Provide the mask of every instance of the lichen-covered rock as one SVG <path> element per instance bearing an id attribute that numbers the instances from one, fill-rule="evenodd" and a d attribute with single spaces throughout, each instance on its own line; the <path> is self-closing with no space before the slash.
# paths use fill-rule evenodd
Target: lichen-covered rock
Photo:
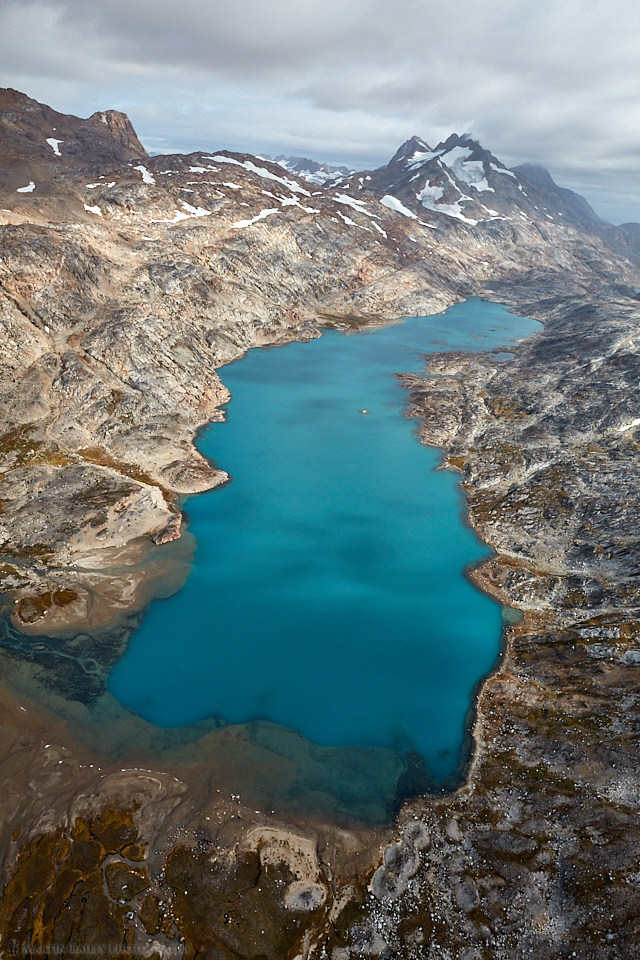
<path id="1" fill-rule="evenodd" d="M 431 847 L 431 838 L 428 826 L 418 819 L 405 823 L 402 829 L 404 844 L 415 850 L 427 852 Z"/>
<path id="2" fill-rule="evenodd" d="M 309 881 L 299 880 L 290 884 L 285 893 L 284 900 L 285 906 L 292 911 L 311 912 L 319 909 L 325 903 L 327 896 L 327 890 L 323 885 Z"/>
<path id="3" fill-rule="evenodd" d="M 412 830 L 402 830 L 406 837 L 402 843 L 393 843 L 387 846 L 384 852 L 384 863 L 375 873 L 371 882 L 371 890 L 378 899 L 397 899 L 407 890 L 410 879 L 415 876 L 419 868 L 421 859 L 419 851 L 427 849 L 429 839 L 422 829 L 417 830 L 414 826 Z"/>
<path id="4" fill-rule="evenodd" d="M 145 871 L 133 868 L 124 862 L 115 860 L 108 863 L 105 868 L 105 877 L 110 896 L 116 901 L 130 901 L 149 888 L 149 878 Z"/>

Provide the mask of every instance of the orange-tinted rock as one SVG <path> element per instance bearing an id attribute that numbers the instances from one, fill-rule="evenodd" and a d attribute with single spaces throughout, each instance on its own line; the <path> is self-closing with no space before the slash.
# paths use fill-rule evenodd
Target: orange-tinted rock
<path id="1" fill-rule="evenodd" d="M 116 900 L 129 901 L 149 887 L 149 878 L 146 871 L 134 869 L 122 861 L 114 861 L 106 865 L 105 874 L 108 890 L 111 897 Z"/>

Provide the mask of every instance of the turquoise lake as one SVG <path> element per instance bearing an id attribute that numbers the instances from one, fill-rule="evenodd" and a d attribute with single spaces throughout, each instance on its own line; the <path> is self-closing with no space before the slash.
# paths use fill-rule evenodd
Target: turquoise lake
<path id="1" fill-rule="evenodd" d="M 444 784 L 460 766 L 467 721 L 476 685 L 494 666 L 500 650 L 502 608 L 470 585 L 464 570 L 488 553 L 464 521 L 464 502 L 456 473 L 438 469 L 442 453 L 416 441 L 416 422 L 404 416 L 408 397 L 393 374 L 423 369 L 423 354 L 454 349 L 479 352 L 532 335 L 539 325 L 491 303 L 471 299 L 441 314 L 349 335 L 330 330 L 311 342 L 255 350 L 219 371 L 232 396 L 225 423 L 211 425 L 199 439 L 199 448 L 230 474 L 231 482 L 221 489 L 189 499 L 185 506 L 198 546 L 193 570 L 184 588 L 171 598 L 154 602 L 109 679 L 109 692 L 127 708 L 160 727 L 176 727 L 216 716 L 230 725 L 265 720 L 294 730 L 318 746 L 384 747 L 402 755 L 414 750 L 424 758 L 432 781 Z"/>

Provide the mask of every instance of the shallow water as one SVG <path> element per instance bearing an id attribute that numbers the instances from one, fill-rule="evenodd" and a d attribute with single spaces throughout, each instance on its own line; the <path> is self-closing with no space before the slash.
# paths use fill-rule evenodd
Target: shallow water
<path id="1" fill-rule="evenodd" d="M 230 724 L 264 720 L 295 730 L 317 745 L 335 747 L 388 748 L 400 754 L 415 750 L 425 758 L 431 780 L 444 783 L 459 766 L 474 688 L 495 663 L 500 644 L 502 608 L 470 585 L 463 570 L 487 553 L 464 521 L 464 504 L 455 474 L 437 469 L 442 454 L 416 442 L 416 423 L 402 416 L 408 398 L 393 374 L 422 368 L 424 353 L 447 350 L 487 350 L 532 334 L 538 326 L 495 305 L 471 299 L 436 317 L 420 318 L 350 336 L 330 330 L 317 340 L 252 351 L 220 372 L 232 395 L 225 424 L 212 424 L 199 440 L 200 449 L 231 474 L 232 482 L 221 490 L 189 499 L 186 507 L 198 545 L 193 571 L 184 588 L 174 597 L 153 603 L 109 680 L 109 690 L 122 704 L 154 724 L 171 728 L 215 715 Z"/>

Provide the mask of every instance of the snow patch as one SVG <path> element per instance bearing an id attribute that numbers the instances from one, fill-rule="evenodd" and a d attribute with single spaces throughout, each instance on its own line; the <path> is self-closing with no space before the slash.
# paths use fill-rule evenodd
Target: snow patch
<path id="1" fill-rule="evenodd" d="M 340 194 L 331 198 L 336 202 L 344 204 L 352 207 L 356 211 L 365 215 L 370 218 L 378 219 L 378 217 L 372 212 L 366 209 L 366 202 L 351 197 L 346 194 Z"/>
<path id="2" fill-rule="evenodd" d="M 397 212 L 409 218 L 417 220 L 417 216 L 405 206 L 395 197 L 391 195 L 385 195 L 380 199 L 381 204 L 388 208 Z"/>
<path id="3" fill-rule="evenodd" d="M 427 183 L 420 192 L 416 194 L 416 198 L 421 205 L 429 209 L 434 209 L 435 203 L 441 199 L 444 193 L 444 188 L 437 184 L 431 185 Z"/>
<path id="4" fill-rule="evenodd" d="M 462 211 L 460 203 L 472 200 L 460 192 L 446 167 L 441 163 L 442 171 L 458 194 L 460 198 L 452 204 L 440 203 L 444 193 L 444 188 L 436 184 L 432 185 L 426 184 L 423 189 L 416 197 L 423 207 L 437 213 L 441 213 L 455 218 L 472 225 L 476 225 L 478 220 L 467 217 Z M 453 148 L 458 151 L 463 148 Z"/>
<path id="5" fill-rule="evenodd" d="M 143 182 L 149 184 L 154 184 L 156 183 L 155 179 L 151 173 L 147 169 L 144 165 L 141 164 L 134 167 L 134 169 L 140 171 L 142 175 Z"/>
<path id="6" fill-rule="evenodd" d="M 259 167 L 251 161 L 240 161 L 234 158 L 220 155 L 214 156 L 205 156 L 204 160 L 211 160 L 217 163 L 226 163 L 238 166 L 265 179 L 268 179 L 282 184 L 289 188 L 292 192 L 300 193 L 306 196 L 311 196 L 310 192 L 305 189 L 296 182 L 283 177 L 279 177 L 263 167 Z"/>
<path id="7" fill-rule="evenodd" d="M 489 165 L 491 169 L 495 172 L 510 176 L 515 179 L 518 179 L 515 173 L 503 167 L 499 167 L 496 163 L 490 162 Z"/>
<path id="8" fill-rule="evenodd" d="M 211 165 L 207 165 L 207 167 L 201 166 L 189 166 L 189 172 L 197 173 L 214 172 L 220 172 L 219 168 Z"/>
<path id="9" fill-rule="evenodd" d="M 207 216 L 211 215 L 211 211 L 201 207 L 195 207 L 185 201 L 182 201 L 182 205 L 185 210 L 192 216 L 197 217 Z"/>
<path id="10" fill-rule="evenodd" d="M 342 219 L 345 224 L 351 226 L 364 230 L 368 232 L 371 232 L 370 228 L 361 224 L 358 224 L 345 214 L 338 212 L 338 216 Z"/>
<path id="11" fill-rule="evenodd" d="M 466 217 L 461 211 L 459 203 L 456 203 L 451 205 L 441 205 L 436 208 L 436 212 L 442 213 L 460 220 L 471 225 L 477 225 L 478 220 L 476 219 Z"/>
<path id="12" fill-rule="evenodd" d="M 488 191 L 495 192 L 493 188 L 489 186 L 485 176 L 484 163 L 480 160 L 471 160 L 472 151 L 468 148 L 457 146 L 441 155 L 440 159 L 442 163 L 446 164 L 457 179 L 473 187 L 478 191 Z"/>
<path id="13" fill-rule="evenodd" d="M 634 428 L 640 425 L 640 417 L 627 424 L 622 425 L 618 429 L 619 432 L 624 432 Z"/>
<path id="14" fill-rule="evenodd" d="M 308 213 L 317 213 L 321 212 L 319 209 L 306 207 L 301 204 L 299 198 L 295 196 L 285 197 L 275 195 L 269 191 L 264 190 L 260 192 L 264 195 L 279 202 L 280 202 L 282 206 L 296 206 Z"/>
<path id="15" fill-rule="evenodd" d="M 199 217 L 211 215 L 211 211 L 205 209 L 200 207 L 195 207 L 185 201 L 181 201 L 185 212 L 181 211 L 175 211 L 175 215 L 172 219 L 164 218 L 151 220 L 150 223 L 164 223 L 173 224 L 194 217 Z"/>
<path id="16" fill-rule="evenodd" d="M 258 215 L 251 219 L 236 222 L 232 224 L 232 228 L 242 229 L 251 225 L 271 215 L 279 212 L 279 208 L 268 208 L 262 210 Z"/>
<path id="17" fill-rule="evenodd" d="M 84 204 L 84 209 L 88 212 L 90 212 L 98 216 L 103 216 L 102 211 L 100 207 L 96 205 L 92 206 Z"/>
<path id="18" fill-rule="evenodd" d="M 429 224 L 422 221 L 411 211 L 398 200 L 395 196 L 389 195 L 385 195 L 380 201 L 382 205 L 392 210 L 417 221 L 419 223 L 424 226 L 435 229 L 432 224 Z"/>
<path id="19" fill-rule="evenodd" d="M 25 193 L 30 193 L 35 189 L 35 185 L 34 181 L 30 181 L 30 183 L 26 186 L 19 188 L 18 187 L 16 192 Z"/>
<path id="20" fill-rule="evenodd" d="M 149 223 L 163 223 L 174 224 L 183 220 L 189 219 L 189 215 L 185 213 L 180 211 L 176 211 L 174 216 L 172 219 L 166 218 L 156 219 L 152 219 Z"/>
<path id="21" fill-rule="evenodd" d="M 441 156 L 441 152 L 437 151 L 431 151 L 427 152 L 423 151 L 415 151 L 413 155 L 407 160 L 408 165 L 413 167 L 427 162 Z"/>
<path id="22" fill-rule="evenodd" d="M 360 200 L 351 197 L 345 194 L 338 194 L 333 199 L 337 202 L 349 205 L 354 209 L 360 212 L 367 213 L 364 209 L 365 201 Z"/>
<path id="23" fill-rule="evenodd" d="M 46 138 L 47 144 L 51 147 L 55 155 L 59 157 L 62 155 L 59 149 L 59 145 L 65 141 L 57 139 L 56 138 Z"/>

